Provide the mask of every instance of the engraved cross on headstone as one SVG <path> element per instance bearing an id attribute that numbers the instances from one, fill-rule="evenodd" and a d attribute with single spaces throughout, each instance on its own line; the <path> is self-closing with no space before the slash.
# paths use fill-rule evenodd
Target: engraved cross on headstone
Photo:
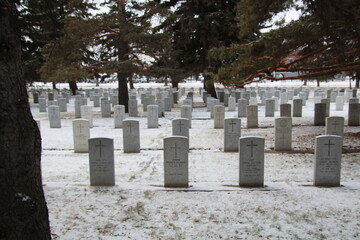
<path id="1" fill-rule="evenodd" d="M 176 125 L 180 127 L 180 132 L 182 132 L 181 127 L 184 126 L 184 122 L 183 124 L 182 121 L 178 121 L 180 122 Z"/>
<path id="2" fill-rule="evenodd" d="M 83 127 L 81 123 L 80 123 L 77 128 L 80 129 L 80 134 L 82 134 L 82 130 L 84 127 L 84 125 Z"/>
<path id="3" fill-rule="evenodd" d="M 255 143 L 254 145 L 253 140 L 251 140 L 251 144 L 246 146 L 251 147 L 251 156 L 252 158 L 254 154 L 252 153 L 254 153 L 253 148 L 254 147 L 258 145 L 256 144 Z"/>
<path id="4" fill-rule="evenodd" d="M 326 146 L 328 146 L 328 156 L 330 156 L 330 150 L 331 146 L 334 146 L 336 144 L 331 144 L 331 140 L 329 139 L 327 144 L 323 144 Z"/>
<path id="5" fill-rule="evenodd" d="M 99 145 L 95 145 L 95 147 L 99 147 L 100 149 L 99 153 L 101 158 L 102 156 L 102 147 L 106 146 L 107 145 L 102 145 L 101 140 L 99 140 Z"/>
<path id="6" fill-rule="evenodd" d="M 171 149 L 174 149 L 175 153 L 175 156 L 173 160 L 176 161 L 180 161 L 180 159 L 178 159 L 177 154 L 177 150 L 181 150 L 181 148 L 179 147 L 177 147 L 177 143 L 175 143 L 173 148 L 172 146 Z"/>
<path id="7" fill-rule="evenodd" d="M 130 130 L 130 133 L 132 133 L 132 128 L 133 126 L 131 121 L 130 123 L 129 121 L 128 126 Z"/>
<path id="8" fill-rule="evenodd" d="M 231 125 L 231 132 L 234 132 L 234 128 L 233 130 L 234 126 L 235 125 L 237 124 L 233 121 L 235 120 L 231 120 L 231 123 L 228 124 Z"/>
<path id="9" fill-rule="evenodd" d="M 334 121 L 334 123 L 332 124 L 334 127 L 335 132 L 337 130 L 337 126 L 340 124 L 336 122 L 338 121 Z"/>

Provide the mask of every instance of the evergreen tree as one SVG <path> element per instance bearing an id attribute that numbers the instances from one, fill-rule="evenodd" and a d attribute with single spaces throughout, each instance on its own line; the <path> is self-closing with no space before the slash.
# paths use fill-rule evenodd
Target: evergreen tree
<path id="1" fill-rule="evenodd" d="M 172 57 L 189 76 L 193 75 L 197 76 L 202 74 L 204 78 L 204 86 L 209 94 L 216 97 L 214 85 L 211 79 L 212 73 L 216 71 L 219 66 L 217 61 L 213 61 L 207 57 L 210 49 L 222 46 L 229 46 L 233 43 L 238 41 L 237 32 L 236 5 L 240 1 L 233 0 L 223 1 L 203 0 L 183 1 L 159 1 L 163 6 L 175 9 L 173 14 L 162 24 L 163 29 L 173 37 L 172 42 L 173 47 Z"/>
<path id="2" fill-rule="evenodd" d="M 296 1 L 278 1 L 244 0 L 238 4 L 238 15 L 241 19 L 239 27 L 240 36 L 243 40 L 240 44 L 214 49 L 210 53 L 211 58 L 222 62 L 222 66 L 218 71 L 216 80 L 225 84 L 240 86 L 245 84 L 264 79 L 281 80 L 301 78 L 306 79 L 315 79 L 321 77 L 328 78 L 339 72 L 350 71 L 355 72 L 360 69 L 360 63 L 357 56 L 360 49 L 359 42 L 360 26 L 359 21 L 360 7 L 356 0 L 336 1 L 312 0 L 305 0 L 300 3 Z M 265 34 L 260 31 L 271 19 L 274 14 L 285 10 L 290 7 L 294 7 L 302 10 L 303 14 L 299 19 L 288 24 L 283 24 Z M 276 78 L 270 74 L 277 71 L 296 72 L 300 73 L 299 77 Z M 291 55 L 295 56 L 294 61 L 288 62 L 284 60 Z"/>

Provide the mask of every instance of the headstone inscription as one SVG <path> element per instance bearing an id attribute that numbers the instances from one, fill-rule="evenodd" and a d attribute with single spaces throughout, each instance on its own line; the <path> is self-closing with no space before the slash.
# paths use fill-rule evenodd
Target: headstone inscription
<path id="1" fill-rule="evenodd" d="M 189 186 L 189 182 L 188 159 L 189 145 L 188 138 L 180 136 L 169 137 L 164 139 L 164 187 L 183 187 L 185 188 Z"/>
<path id="2" fill-rule="evenodd" d="M 286 104 L 281 104 L 280 107 L 280 116 L 283 117 L 291 117 L 291 104 L 290 104 L 284 103 Z"/>
<path id="3" fill-rule="evenodd" d="M 260 137 L 241 137 L 239 141 L 239 162 L 240 160 L 239 169 L 239 187 L 264 187 L 264 149 L 265 139 Z"/>
<path id="4" fill-rule="evenodd" d="M 342 147 L 342 137 L 338 136 L 329 135 L 327 136 L 320 136 L 316 137 L 315 155 L 314 180 L 314 185 L 322 187 L 335 187 L 340 186 L 341 159 Z"/>
<path id="5" fill-rule="evenodd" d="M 238 152 L 239 150 L 239 139 L 241 136 L 241 119 L 237 118 L 226 118 L 224 121 L 224 152 Z"/>
<path id="6" fill-rule="evenodd" d="M 275 109 L 275 99 L 266 99 L 265 104 L 265 117 L 274 117 Z"/>
<path id="7" fill-rule="evenodd" d="M 92 138 L 88 140 L 89 150 L 89 157 L 90 179 L 90 186 L 115 186 L 115 179 L 114 156 L 114 148 L 113 139 L 105 138 Z"/>
<path id="8" fill-rule="evenodd" d="M 87 153 L 89 148 L 88 145 L 88 140 L 90 137 L 90 132 L 89 121 L 84 119 L 80 119 L 72 121 L 73 131 L 74 153 Z"/>
<path id="9" fill-rule="evenodd" d="M 124 120 L 123 123 L 123 147 L 124 153 L 139 153 L 140 151 L 140 136 L 139 121 L 135 120 Z"/>
<path id="10" fill-rule="evenodd" d="M 246 117 L 247 115 L 247 100 L 245 99 L 238 99 L 238 117 Z"/>

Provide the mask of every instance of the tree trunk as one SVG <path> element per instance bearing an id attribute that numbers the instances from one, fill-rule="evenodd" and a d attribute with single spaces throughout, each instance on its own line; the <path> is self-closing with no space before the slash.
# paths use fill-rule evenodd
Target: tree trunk
<path id="1" fill-rule="evenodd" d="M 133 75 L 131 74 L 130 73 L 129 80 L 130 89 L 135 89 L 134 86 L 133 81 L 133 77 L 132 79 Z"/>
<path id="2" fill-rule="evenodd" d="M 54 90 L 58 90 L 56 86 L 56 82 L 52 82 L 52 87 Z"/>
<path id="3" fill-rule="evenodd" d="M 212 97 L 217 98 L 216 93 L 215 87 L 213 82 L 209 79 L 210 78 L 205 75 L 207 74 L 204 74 L 204 89 L 206 90 L 207 94 L 210 94 L 211 96 Z"/>
<path id="4" fill-rule="evenodd" d="M 360 88 L 360 79 L 358 78 L 356 78 L 355 81 L 355 88 Z"/>
<path id="5" fill-rule="evenodd" d="M 119 104 L 125 106 L 125 112 L 128 113 L 128 103 L 129 97 L 127 83 L 127 78 L 128 74 L 123 71 L 117 73 L 118 80 L 119 92 L 118 98 L 119 96 Z M 124 34 L 120 34 L 117 40 L 118 60 L 120 62 L 127 61 L 128 59 L 129 48 L 128 44 L 125 39 Z M 125 0 L 118 0 L 119 16 L 119 25 L 121 26 L 125 26 L 126 24 L 126 15 Z"/>
<path id="6" fill-rule="evenodd" d="M 307 79 L 304 79 L 306 80 L 302 80 L 304 81 L 303 86 L 307 86 Z"/>
<path id="7" fill-rule="evenodd" d="M 125 107 L 125 112 L 128 113 L 128 105 L 129 97 L 128 92 L 127 79 L 126 74 L 118 72 L 117 74 L 118 82 L 118 89 L 119 93 L 118 95 L 119 105 L 124 105 Z"/>
<path id="8" fill-rule="evenodd" d="M 319 80 L 315 80 L 317 81 L 317 87 L 320 87 L 320 81 Z"/>
<path id="9" fill-rule="evenodd" d="M 172 88 L 176 88 L 178 91 L 179 87 L 179 83 L 178 79 L 173 78 L 171 79 L 172 87 Z"/>
<path id="10" fill-rule="evenodd" d="M 72 95 L 76 95 L 76 92 L 78 89 L 76 81 L 72 80 L 70 80 L 69 82 L 68 80 L 70 91 L 71 89 Z"/>
<path id="11" fill-rule="evenodd" d="M 40 167 L 41 153 L 41 139 L 38 127 L 31 114 L 21 60 L 19 24 L 17 20 L 18 15 L 14 1 L 0 1 L 0 100 L 0 153 L 1 153 L 0 164 L 0 239 L 51 239 L 47 208 L 42 187 L 41 171 Z"/>

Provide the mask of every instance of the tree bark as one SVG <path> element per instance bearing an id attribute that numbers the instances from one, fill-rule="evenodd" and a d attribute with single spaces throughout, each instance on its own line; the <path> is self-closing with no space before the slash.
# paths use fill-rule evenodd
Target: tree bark
<path id="1" fill-rule="evenodd" d="M 52 86 L 54 90 L 57 90 L 56 83 L 57 82 L 52 82 Z"/>
<path id="2" fill-rule="evenodd" d="M 72 80 L 69 80 L 68 83 L 69 83 L 69 87 L 72 93 L 72 95 L 76 95 L 76 92 L 78 89 L 76 81 Z"/>
<path id="3" fill-rule="evenodd" d="M 1 154 L 0 165 L 0 239 L 51 239 L 47 208 L 42 187 L 41 171 L 40 167 L 41 153 L 41 139 L 38 127 L 31 114 L 21 60 L 19 24 L 17 21 L 18 15 L 14 1 L 6 1 L 0 0 L 0 100 L 0 150 Z"/>
<path id="4" fill-rule="evenodd" d="M 118 71 L 117 75 L 118 79 L 119 93 L 118 98 L 119 96 L 119 104 L 125 106 L 125 112 L 128 113 L 128 109 L 129 103 L 128 105 L 129 97 L 128 91 L 127 80 L 128 75 L 124 70 L 122 71 Z M 124 34 L 120 34 L 117 41 L 118 59 L 119 62 L 126 61 L 128 60 L 128 56 L 129 48 L 128 44 L 125 39 Z M 118 0 L 119 16 L 119 25 L 121 26 L 125 26 L 127 21 L 126 16 L 125 0 Z"/>

